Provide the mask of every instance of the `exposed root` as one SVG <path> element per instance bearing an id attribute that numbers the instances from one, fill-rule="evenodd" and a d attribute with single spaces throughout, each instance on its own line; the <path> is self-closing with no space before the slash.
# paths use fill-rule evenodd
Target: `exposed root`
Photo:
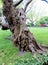
<path id="1" fill-rule="evenodd" d="M 46 49 L 48 49 L 48 46 L 43 45 L 39 45 L 43 48 Z"/>
<path id="2" fill-rule="evenodd" d="M 42 54 L 46 53 L 46 50 L 48 47 L 40 45 L 37 43 L 33 35 L 34 34 L 31 34 L 28 30 L 28 33 L 27 31 L 25 35 L 24 31 L 19 37 L 18 35 L 17 40 L 16 38 L 14 42 L 15 44 L 15 45 L 19 47 L 19 50 L 25 52 L 23 51 L 27 51 L 33 53 L 37 53 L 35 52 Z"/>

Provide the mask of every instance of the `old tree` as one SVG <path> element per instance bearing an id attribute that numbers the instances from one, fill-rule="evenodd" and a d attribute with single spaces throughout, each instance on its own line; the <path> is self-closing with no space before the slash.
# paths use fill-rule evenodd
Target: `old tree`
<path id="1" fill-rule="evenodd" d="M 24 0 L 21 0 L 14 5 L 13 4 L 13 0 L 3 0 L 3 15 L 7 18 L 9 26 L 9 28 L 13 35 L 13 42 L 16 47 L 18 47 L 20 51 L 27 51 L 35 53 L 36 52 L 43 54 L 44 53 L 44 49 L 48 48 L 48 47 L 43 46 L 38 44 L 33 35 L 29 30 L 26 25 L 26 15 L 25 14 L 27 7 L 32 0 L 29 0 L 26 5 L 24 9 L 22 9 L 24 8 L 20 9 L 16 7 Z"/>

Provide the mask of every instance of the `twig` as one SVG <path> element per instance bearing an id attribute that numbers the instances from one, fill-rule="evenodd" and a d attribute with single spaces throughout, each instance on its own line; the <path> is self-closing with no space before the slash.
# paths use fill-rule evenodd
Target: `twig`
<path id="1" fill-rule="evenodd" d="M 33 0 L 29 0 L 25 6 L 24 11 L 25 12 L 28 6 L 31 2 Z"/>
<path id="2" fill-rule="evenodd" d="M 14 7 L 16 7 L 24 0 L 21 0 L 15 4 L 14 3 Z"/>

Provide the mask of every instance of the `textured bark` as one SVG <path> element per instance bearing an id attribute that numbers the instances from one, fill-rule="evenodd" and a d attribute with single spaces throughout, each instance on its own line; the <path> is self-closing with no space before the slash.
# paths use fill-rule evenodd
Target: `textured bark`
<path id="1" fill-rule="evenodd" d="M 17 46 L 18 47 L 20 51 L 29 51 L 35 53 L 36 52 L 41 53 L 45 52 L 44 51 L 40 45 L 39 46 L 33 35 L 29 30 L 26 25 L 25 22 L 26 24 L 26 17 L 25 13 L 23 9 L 15 9 L 15 7 L 13 5 L 13 1 L 11 0 L 3 0 L 3 12 L 7 19 L 9 24 L 9 27 L 13 35 L 13 41 L 16 47 Z"/>

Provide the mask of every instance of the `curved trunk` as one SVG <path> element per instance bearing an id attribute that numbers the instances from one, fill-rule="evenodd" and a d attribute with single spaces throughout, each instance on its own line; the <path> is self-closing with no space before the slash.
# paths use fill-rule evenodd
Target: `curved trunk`
<path id="1" fill-rule="evenodd" d="M 16 47 L 17 46 L 18 47 L 20 51 L 29 51 L 35 53 L 33 52 L 43 53 L 44 51 L 40 45 L 39 46 L 35 39 L 32 33 L 30 32 L 25 23 L 26 23 L 26 17 L 25 13 L 23 9 L 15 9 L 13 5 L 13 1 L 11 0 L 3 0 L 3 12 L 7 19 L 8 19 L 9 27 L 13 35 L 13 41 Z"/>

